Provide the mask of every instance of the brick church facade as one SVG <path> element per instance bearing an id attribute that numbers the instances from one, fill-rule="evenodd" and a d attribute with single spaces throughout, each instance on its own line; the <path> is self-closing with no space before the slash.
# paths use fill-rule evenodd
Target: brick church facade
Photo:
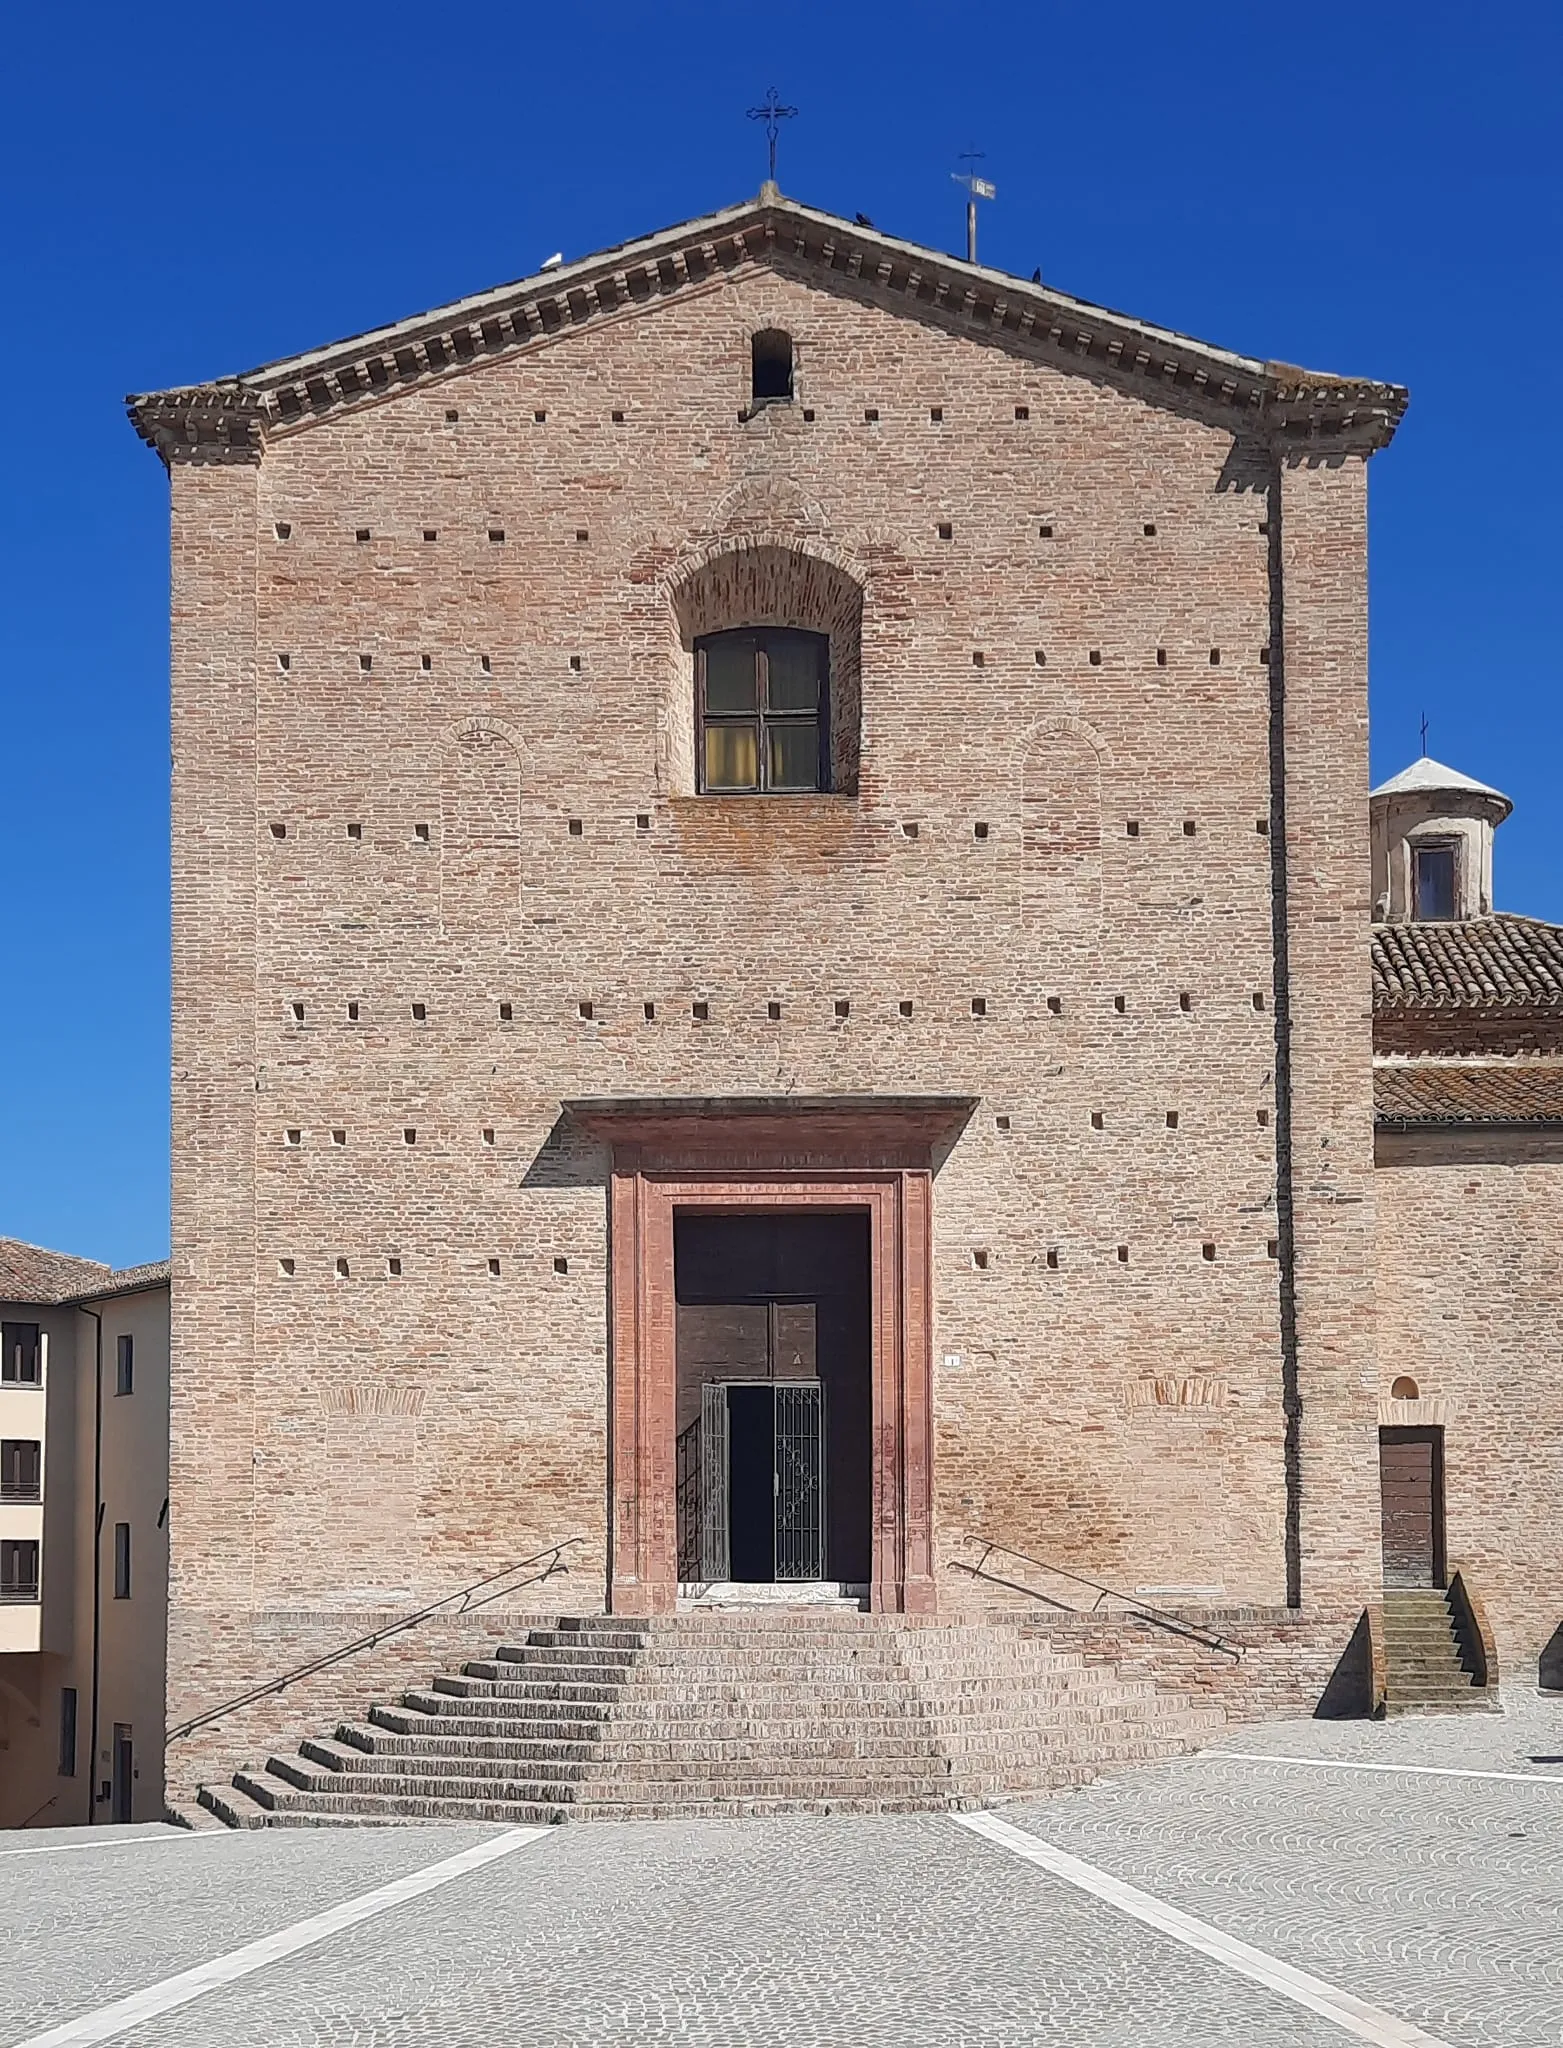
<path id="1" fill-rule="evenodd" d="M 1292 1630 L 1312 1695 L 1381 1609 L 1381 1431 L 1448 1433 L 1444 1573 L 1462 1566 L 1490 1653 L 1534 1674 L 1563 1609 L 1533 1528 L 1558 1479 L 1556 1195 L 1558 949 L 1539 996 L 1427 994 L 1414 905 L 1373 911 L 1367 771 L 1366 470 L 1404 411 L 1400 388 L 1252 361 L 803 207 L 766 188 L 756 201 L 254 374 L 132 400 L 132 419 L 171 470 L 173 567 L 174 1187 L 169 1722 L 184 1725 L 348 1636 L 567 1545 L 571 1609 L 653 1619 L 710 1583 L 844 1584 L 879 1616 L 977 1616 L 1012 1598 L 980 1560 L 1072 1607 L 1070 1572 L 1148 1606 Z M 1544 1113 L 1467 1117 L 1477 1051 L 1485 1074 L 1526 1061 Z M 1439 928 L 1457 983 L 1497 918 L 1486 908 Z M 1429 1049 L 1444 1092 L 1413 1093 Z"/>

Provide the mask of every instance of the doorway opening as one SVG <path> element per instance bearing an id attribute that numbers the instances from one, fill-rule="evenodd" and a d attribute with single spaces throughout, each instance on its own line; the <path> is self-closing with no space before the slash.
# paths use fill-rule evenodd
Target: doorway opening
<path id="1" fill-rule="evenodd" d="M 1444 1535 L 1444 1433 L 1442 1427 L 1385 1427 L 1379 1430 L 1380 1448 L 1383 1581 L 1387 1588 L 1443 1588 L 1447 1578 Z"/>
<path id="2" fill-rule="evenodd" d="M 133 1804 L 134 1758 L 132 1730 L 129 1724 L 114 1724 L 112 1746 L 111 1797 L 111 1818 L 114 1823 L 127 1824 L 133 1820 Z"/>
<path id="3" fill-rule="evenodd" d="M 774 1213 L 678 1212 L 673 1225 L 677 1347 L 676 1468 L 679 1580 L 683 1582 L 793 1583 L 825 1580 L 866 1585 L 871 1575 L 871 1346 L 869 1217 L 863 1211 Z"/>

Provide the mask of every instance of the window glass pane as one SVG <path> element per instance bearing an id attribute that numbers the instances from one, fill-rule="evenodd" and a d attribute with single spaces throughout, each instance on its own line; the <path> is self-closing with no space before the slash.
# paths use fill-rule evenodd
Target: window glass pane
<path id="1" fill-rule="evenodd" d="M 756 651 L 749 635 L 716 637 L 705 645 L 705 702 L 708 713 L 739 713 L 757 709 Z"/>
<path id="2" fill-rule="evenodd" d="M 1452 920 L 1455 916 L 1455 848 L 1448 846 L 1434 846 L 1417 849 L 1415 856 L 1416 867 L 1415 890 L 1417 916 L 1429 920 Z"/>
<path id="3" fill-rule="evenodd" d="M 705 729 L 704 783 L 707 790 L 728 789 L 752 790 L 758 788 L 758 760 L 756 731 L 752 724 L 718 725 L 708 724 Z"/>
<path id="4" fill-rule="evenodd" d="M 766 646 L 769 669 L 768 704 L 772 710 L 805 711 L 818 709 L 820 694 L 821 647 L 817 640 L 800 636 L 769 640 Z"/>
<path id="5" fill-rule="evenodd" d="M 769 784 L 773 789 L 817 789 L 819 785 L 819 728 L 814 722 L 769 725 L 767 731 Z"/>

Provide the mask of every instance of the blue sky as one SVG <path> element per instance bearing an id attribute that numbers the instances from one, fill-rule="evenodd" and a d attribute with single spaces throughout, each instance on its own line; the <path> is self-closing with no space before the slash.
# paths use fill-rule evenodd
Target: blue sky
<path id="1" fill-rule="evenodd" d="M 1372 468 L 1373 771 L 1382 778 L 1414 756 L 1425 709 L 1433 754 L 1507 790 L 1518 809 L 1498 840 L 1499 906 L 1563 920 L 1555 781 L 1563 728 L 1556 595 L 1563 415 L 1557 405 L 1563 12 L 1554 6 L 1339 5 L 1320 9 L 982 4 L 605 5 L 261 11 L 212 4 L 117 7 L 57 3 L 11 16 L 0 96 L 6 227 L 0 352 L 11 413 L 0 502 L 7 791 L 0 934 L 9 985 L 0 1040 L 0 1231 L 123 1263 L 167 1252 L 167 485 L 123 419 L 123 393 L 237 370 L 526 273 L 554 249 L 572 257 L 752 194 L 764 174 L 764 137 L 744 115 L 773 82 L 801 111 L 781 139 L 782 188 L 915 241 L 960 248 L 959 151 L 979 148 L 1000 196 L 983 218 L 983 259 L 1244 352 L 1409 383 L 1413 403 L 1395 445 Z"/>

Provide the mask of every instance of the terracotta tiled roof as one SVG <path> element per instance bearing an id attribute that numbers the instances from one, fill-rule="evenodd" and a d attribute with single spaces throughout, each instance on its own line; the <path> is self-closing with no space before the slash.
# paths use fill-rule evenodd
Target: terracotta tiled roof
<path id="1" fill-rule="evenodd" d="M 1375 1009 L 1538 1006 L 1563 1009 L 1563 927 L 1511 914 L 1495 914 L 1465 922 L 1385 924 L 1372 927 L 1371 948 Z"/>
<path id="2" fill-rule="evenodd" d="M 1480 1063 L 1467 1060 L 1434 1060 L 1376 1064 L 1374 1072 L 1375 1119 L 1380 1123 L 1443 1124 L 1521 1124 L 1554 1123 L 1563 1129 L 1563 1062 L 1516 1059 L 1497 1063 Z"/>
<path id="3" fill-rule="evenodd" d="M 0 1238 L 0 1300 L 37 1305 L 56 1305 L 167 1281 L 170 1269 L 167 1260 L 119 1270 L 102 1263 L 54 1251 L 9 1238 Z"/>

